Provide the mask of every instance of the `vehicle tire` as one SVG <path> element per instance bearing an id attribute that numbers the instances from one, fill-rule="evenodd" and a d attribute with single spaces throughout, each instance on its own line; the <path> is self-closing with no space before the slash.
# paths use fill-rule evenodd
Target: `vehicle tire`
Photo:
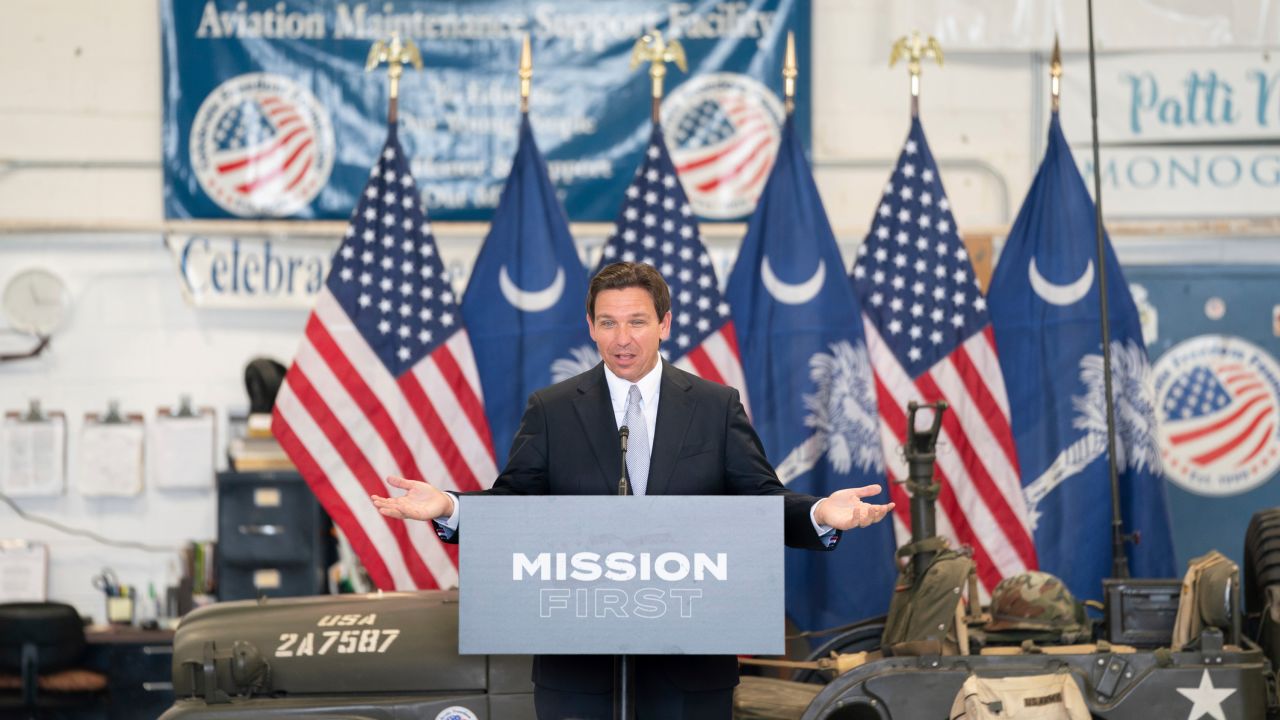
<path id="1" fill-rule="evenodd" d="M 1244 591 L 1246 612 L 1250 615 L 1261 613 L 1266 605 L 1265 592 L 1266 588 L 1280 583 L 1280 508 L 1273 508 L 1254 513 L 1246 532 L 1244 554 Z"/>

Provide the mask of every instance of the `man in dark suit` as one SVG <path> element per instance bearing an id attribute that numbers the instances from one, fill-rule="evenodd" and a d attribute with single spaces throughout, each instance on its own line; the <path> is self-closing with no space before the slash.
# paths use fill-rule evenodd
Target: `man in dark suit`
<path id="1" fill-rule="evenodd" d="M 861 498 L 879 494 L 880 486 L 844 489 L 822 499 L 789 491 L 780 483 L 734 389 L 698 378 L 660 360 L 659 344 L 669 336 L 671 320 L 669 291 L 660 274 L 648 264 L 616 263 L 603 268 L 590 282 L 586 319 L 604 362 L 587 372 L 532 394 L 504 470 L 486 495 L 616 495 L 621 455 L 617 429 L 629 426 L 628 473 L 634 494 L 697 495 L 781 495 L 784 499 L 785 543 L 790 546 L 818 550 L 833 549 L 843 530 L 878 522 L 894 506 L 865 504 Z M 738 670 L 733 656 L 638 656 L 635 662 L 638 718 L 730 718 Z M 607 658 L 596 656 L 548 655 L 534 659 L 535 704 L 540 718 L 607 718 L 612 716 L 613 667 Z M 443 540 L 457 542 L 461 508 L 455 497 L 424 482 L 392 477 L 387 482 L 408 492 L 395 498 L 372 497 L 384 516 L 434 521 Z"/>

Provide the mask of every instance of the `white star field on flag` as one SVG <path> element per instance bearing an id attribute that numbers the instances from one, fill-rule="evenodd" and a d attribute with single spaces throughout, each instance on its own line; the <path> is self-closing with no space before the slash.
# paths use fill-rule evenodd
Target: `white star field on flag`
<path id="1" fill-rule="evenodd" d="M 664 356 L 674 361 L 696 347 L 729 320 L 729 306 L 720 292 L 710 256 L 700 239 L 696 219 L 676 175 L 674 168 L 658 131 L 646 151 L 645 159 L 627 190 L 623 208 L 613 234 L 604 246 L 602 264 L 622 261 L 647 263 L 658 269 L 668 283 L 672 297 L 672 339 L 664 348 Z"/>
<path id="2" fill-rule="evenodd" d="M 908 139 L 890 182 L 886 186 L 870 233 L 860 247 L 852 276 L 865 313 L 873 319 L 900 363 L 913 377 L 923 372 L 988 323 L 987 305 L 973 274 L 963 242 L 959 238 L 949 204 L 936 172 L 918 153 L 917 142 Z"/>
<path id="3" fill-rule="evenodd" d="M 458 315 L 455 297 L 438 254 L 430 226 L 422 209 L 416 186 L 397 141 L 386 146 L 354 211 L 328 281 L 331 292 L 355 322 L 363 336 L 393 374 L 398 375 L 445 341 L 457 327 Z"/>

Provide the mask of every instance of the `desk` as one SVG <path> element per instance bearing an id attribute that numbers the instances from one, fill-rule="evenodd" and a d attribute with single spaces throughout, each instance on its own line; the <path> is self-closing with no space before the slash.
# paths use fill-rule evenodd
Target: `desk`
<path id="1" fill-rule="evenodd" d="M 103 714 L 97 716 L 112 720 L 154 720 L 174 703 L 172 680 L 172 653 L 174 632 L 170 630 L 145 630 L 129 627 L 105 627 L 95 626 L 86 629 L 86 666 L 106 675 L 108 679 L 107 700 Z"/>

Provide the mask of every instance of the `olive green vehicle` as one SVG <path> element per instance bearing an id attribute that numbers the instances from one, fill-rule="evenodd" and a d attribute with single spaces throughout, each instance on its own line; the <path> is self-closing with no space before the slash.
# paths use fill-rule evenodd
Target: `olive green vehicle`
<path id="1" fill-rule="evenodd" d="M 1280 656 L 1280 508 L 1255 515 L 1246 538 L 1245 588 L 1236 565 L 1215 551 L 1192 562 L 1186 578 L 1162 580 L 1111 580 L 1106 582 L 1102 621 L 1096 624 L 1058 578 L 1041 571 L 1008 577 L 996 586 L 986 612 L 971 612 L 962 597 L 978 597 L 972 560 L 933 535 L 933 503 L 939 489 L 933 478 L 934 445 L 945 406 L 935 407 L 932 431 L 915 431 L 915 403 L 909 409 L 907 454 L 914 540 L 898 552 L 905 564 L 886 620 L 862 623 L 827 642 L 810 656 L 818 668 L 801 671 L 793 679 L 818 684 L 806 706 L 774 711 L 773 717 L 801 717 L 805 720 L 913 720 L 925 718 L 1019 718 L 1022 710 L 1045 711 L 1052 704 L 1060 713 L 1034 717 L 1103 718 L 1110 720 L 1273 720 L 1280 717 L 1273 668 Z M 1026 691 L 1003 698 L 977 696 L 981 685 L 1008 682 Z M 740 702 L 741 717 L 771 716 L 753 709 Z M 756 681 L 743 679 L 748 693 Z"/>

